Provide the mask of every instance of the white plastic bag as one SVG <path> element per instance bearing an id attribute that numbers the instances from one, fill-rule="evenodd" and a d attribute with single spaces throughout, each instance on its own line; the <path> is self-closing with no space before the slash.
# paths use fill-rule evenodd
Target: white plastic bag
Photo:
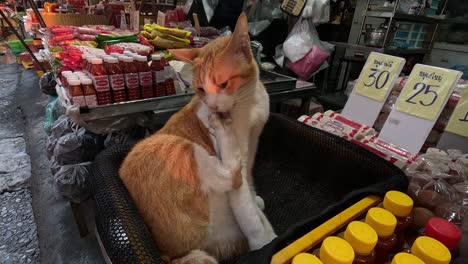
<path id="1" fill-rule="evenodd" d="M 216 8 L 218 5 L 218 0 L 204 0 L 202 1 L 204 9 L 207 19 L 208 22 L 210 22 L 214 14 L 214 12 Z"/>
<path id="2" fill-rule="evenodd" d="M 334 45 L 320 40 L 317 32 L 313 23 L 310 19 L 306 19 L 300 18 L 296 23 L 283 45 L 284 54 L 290 61 L 287 66 L 303 79 L 306 80 L 321 69 L 328 67 L 326 60 L 334 48 Z"/>
<path id="3" fill-rule="evenodd" d="M 244 11 L 247 15 L 249 32 L 251 35 L 256 36 L 266 29 L 271 23 L 275 18 L 279 18 L 283 15 L 280 9 L 280 4 L 278 1 L 270 0 L 256 0 L 252 1 L 244 1 Z"/>
<path id="4" fill-rule="evenodd" d="M 303 10 L 302 15 L 303 18 L 307 18 L 311 19 L 314 24 L 328 23 L 330 18 L 330 0 L 308 0 Z"/>

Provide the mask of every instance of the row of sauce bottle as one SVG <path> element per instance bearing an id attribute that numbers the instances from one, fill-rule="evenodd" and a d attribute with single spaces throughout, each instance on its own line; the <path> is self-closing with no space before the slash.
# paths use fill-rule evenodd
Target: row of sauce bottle
<path id="1" fill-rule="evenodd" d="M 304 253 L 296 255 L 291 264 L 312 264 L 316 263 L 331 264 L 384 264 L 388 263 L 395 264 L 448 264 L 461 238 L 461 232 L 458 227 L 444 219 L 435 217 L 427 222 L 423 235 L 415 239 L 410 248 L 405 237 L 405 231 L 413 220 L 412 210 L 414 201 L 407 195 L 397 191 L 388 191 L 385 196 L 382 206 L 369 209 L 364 220 L 349 223 L 344 233 L 324 239 L 320 248 L 313 250 L 312 254 Z"/>
<path id="2" fill-rule="evenodd" d="M 69 87 L 67 80 L 68 76 L 72 78 L 76 77 L 67 72 L 65 78 L 62 78 L 62 82 L 69 90 L 75 105 L 92 107 L 98 105 L 103 105 L 150 98 L 176 94 L 174 83 L 174 72 L 163 55 L 159 54 L 152 55 L 152 60 L 149 66 L 146 56 L 142 56 L 132 53 L 126 52 L 125 54 L 111 53 L 110 55 L 102 54 L 98 55 L 88 54 L 83 54 L 83 71 L 92 81 L 93 89 L 87 85 L 89 81 L 82 82 L 72 81 L 73 86 Z M 96 103 L 95 105 L 93 100 L 84 100 L 85 104 L 84 106 L 80 98 L 96 97 Z"/>

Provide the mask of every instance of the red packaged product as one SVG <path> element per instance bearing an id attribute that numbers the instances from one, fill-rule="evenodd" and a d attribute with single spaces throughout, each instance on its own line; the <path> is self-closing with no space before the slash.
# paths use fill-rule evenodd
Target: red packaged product
<path id="1" fill-rule="evenodd" d="M 93 80 L 94 85 L 96 92 L 97 97 L 97 101 L 99 105 L 111 104 L 113 102 L 110 88 L 109 81 L 106 69 L 104 68 L 102 59 L 98 58 L 93 58 L 91 62 L 92 64 L 90 70 Z"/>
<path id="2" fill-rule="evenodd" d="M 78 105 L 80 107 L 86 107 L 86 104 L 80 80 L 76 79 L 69 79 L 68 82 L 69 89 L 73 102 L 74 105 Z"/>
<path id="3" fill-rule="evenodd" d="M 116 58 L 111 57 L 113 58 L 106 58 L 107 62 L 108 62 L 107 71 L 109 76 L 110 84 L 112 90 L 114 101 L 115 102 L 123 102 L 127 101 L 127 98 L 125 88 L 125 81 L 124 77 L 123 72 L 119 64 L 119 60 Z"/>
<path id="4" fill-rule="evenodd" d="M 125 79 L 125 84 L 127 89 L 128 95 L 128 99 L 131 100 L 137 100 L 141 99 L 140 91 L 139 86 L 139 81 L 138 70 L 135 63 L 133 58 L 125 56 L 122 56 L 123 67 L 125 74 L 124 73 Z"/>
<path id="5" fill-rule="evenodd" d="M 155 98 L 156 97 L 166 96 L 166 91 L 164 83 L 164 62 L 162 59 L 162 55 L 158 54 L 154 54 L 156 55 L 152 55 L 152 62 L 150 68 L 152 72 L 153 76 L 153 86 Z"/>
<path id="6" fill-rule="evenodd" d="M 153 88 L 153 82 L 152 73 L 148 64 L 146 57 L 142 56 L 137 57 L 139 77 L 141 87 L 142 97 L 143 98 L 145 99 L 154 97 Z"/>
<path id="7" fill-rule="evenodd" d="M 176 93 L 174 81 L 174 72 L 172 68 L 167 60 L 164 60 L 164 73 L 166 90 L 166 94 L 169 95 L 175 95 Z"/>
<path id="8" fill-rule="evenodd" d="M 83 79 L 81 80 L 83 92 L 86 104 L 89 108 L 95 107 L 98 105 L 97 100 L 96 91 L 94 88 L 93 83 L 91 79 Z"/>

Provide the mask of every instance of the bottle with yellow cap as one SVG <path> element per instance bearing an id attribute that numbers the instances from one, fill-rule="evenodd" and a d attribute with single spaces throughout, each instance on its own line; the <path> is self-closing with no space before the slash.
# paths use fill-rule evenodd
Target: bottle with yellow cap
<path id="1" fill-rule="evenodd" d="M 427 264 L 449 264 L 451 259 L 451 254 L 447 247 L 437 240 L 433 238 L 425 236 L 421 236 L 416 239 L 411 248 L 411 253 L 419 258 Z"/>
<path id="2" fill-rule="evenodd" d="M 394 232 L 397 222 L 396 218 L 393 214 L 386 210 L 382 208 L 374 207 L 369 210 L 366 215 L 365 222 L 373 228 L 376 232 L 378 236 L 378 240 L 375 249 L 376 259 L 375 263 L 380 264 L 384 263 L 389 259 L 389 254 L 395 252 L 397 243 L 397 238 Z"/>
<path id="3" fill-rule="evenodd" d="M 344 233 L 344 238 L 351 246 L 355 252 L 355 256 L 353 264 L 374 264 L 376 259 L 374 248 L 378 240 L 377 234 L 373 228 L 369 225 L 363 222 L 359 221 L 354 221 L 349 223 Z"/>
<path id="4" fill-rule="evenodd" d="M 308 253 L 300 253 L 293 258 L 292 263 L 293 264 L 323 264 L 323 263 L 320 259 L 313 255 Z"/>
<path id="5" fill-rule="evenodd" d="M 396 217 L 397 221 L 397 225 L 395 229 L 395 233 L 397 236 L 398 242 L 396 246 L 398 250 L 403 248 L 405 241 L 405 232 L 407 228 L 413 220 L 413 216 L 412 212 L 413 206 L 413 200 L 407 194 L 397 191 L 388 191 L 385 195 L 383 203 L 383 207 L 390 212 Z"/>
<path id="6" fill-rule="evenodd" d="M 427 264 L 414 255 L 407 253 L 399 253 L 395 255 L 391 263 L 392 264 Z"/>
<path id="7" fill-rule="evenodd" d="M 330 236 L 323 240 L 322 244 L 320 248 L 320 260 L 325 264 L 352 264 L 355 256 L 353 249 L 350 244 L 343 239 L 335 236 Z"/>

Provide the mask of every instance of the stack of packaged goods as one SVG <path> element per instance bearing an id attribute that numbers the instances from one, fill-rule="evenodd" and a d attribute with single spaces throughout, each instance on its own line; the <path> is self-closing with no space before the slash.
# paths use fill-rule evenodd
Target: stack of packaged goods
<path id="1" fill-rule="evenodd" d="M 406 168 L 406 173 L 410 179 L 410 184 L 408 189 L 408 193 L 414 200 L 417 206 L 424 208 L 428 215 L 433 215 L 444 218 L 457 225 L 462 226 L 464 217 L 468 212 L 468 154 L 463 154 L 460 150 L 450 149 L 446 152 L 435 148 L 429 148 L 426 153 L 419 156 L 411 165 Z"/>
<path id="2" fill-rule="evenodd" d="M 62 84 L 72 99 L 72 103 L 81 107 L 93 108 L 99 105 L 105 105 L 171 95 L 176 94 L 174 83 L 174 71 L 162 54 L 158 54 L 152 55 L 152 60 L 150 66 L 146 57 L 126 50 L 123 54 L 117 53 L 106 54 L 103 50 L 97 49 L 88 49 L 80 55 L 82 70 L 70 71 L 62 71 L 60 74 Z"/>
<path id="3" fill-rule="evenodd" d="M 399 168 L 404 168 L 414 160 L 415 156 L 404 149 L 377 138 L 377 133 L 375 129 L 358 123 L 330 110 L 323 113 L 317 113 L 312 116 L 305 115 L 300 117 L 298 121 L 320 129 L 341 137 L 363 147 L 364 148 L 387 160 Z"/>
<path id="4" fill-rule="evenodd" d="M 191 33 L 190 31 L 183 30 L 175 28 L 169 28 L 157 25 L 158 24 L 146 24 L 143 31 L 141 31 L 141 35 L 149 42 L 156 47 L 161 49 L 182 48 L 186 48 L 190 46 L 191 41 L 190 37 Z"/>

